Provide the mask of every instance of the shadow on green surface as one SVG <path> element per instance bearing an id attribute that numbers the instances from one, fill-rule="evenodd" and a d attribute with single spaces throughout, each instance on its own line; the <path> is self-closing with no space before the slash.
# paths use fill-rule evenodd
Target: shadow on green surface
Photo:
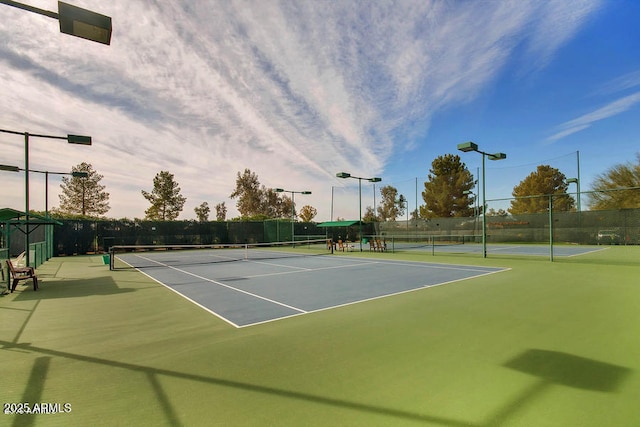
<path id="1" fill-rule="evenodd" d="M 15 301 L 24 301 L 39 300 L 57 298 L 74 298 L 88 296 L 122 294 L 123 293 L 134 292 L 136 289 L 124 288 L 120 288 L 110 276 L 82 279 L 49 279 L 39 280 L 39 287 L 38 291 L 19 286 L 16 290 Z M 30 281 L 26 285 L 31 286 Z"/>
<path id="2" fill-rule="evenodd" d="M 31 373 L 27 383 L 26 388 L 23 394 L 21 402 L 26 402 L 30 403 L 30 407 L 33 411 L 33 405 L 42 401 L 42 392 L 44 388 L 45 381 L 48 374 L 51 358 L 48 356 L 36 358 L 32 367 Z M 36 414 L 22 414 L 19 416 L 15 417 L 12 426 L 15 427 L 25 427 L 34 425 L 36 420 Z"/>
<path id="3" fill-rule="evenodd" d="M 530 401 L 536 399 L 552 387 L 558 385 L 592 391 L 611 393 L 617 392 L 625 379 L 633 372 L 627 368 L 562 352 L 537 349 L 529 349 L 518 355 L 504 364 L 503 366 L 532 376 L 538 379 L 520 393 L 499 411 L 492 416 L 486 426 L 502 426 L 516 413 Z"/>
<path id="4" fill-rule="evenodd" d="M 618 390 L 622 381 L 632 372 L 627 368 L 623 367 L 561 352 L 535 349 L 530 349 L 510 360 L 504 366 L 539 378 L 552 383 L 577 388 L 602 392 L 614 392 Z"/>
<path id="5" fill-rule="evenodd" d="M 37 353 L 45 356 L 39 357 L 36 361 L 57 357 L 89 363 L 93 363 L 128 370 L 145 373 L 149 379 L 158 400 L 163 409 L 165 417 L 170 425 L 183 425 L 178 418 L 178 411 L 174 408 L 158 380 L 159 377 L 166 376 L 209 384 L 290 399 L 337 407 L 344 409 L 360 411 L 378 415 L 414 421 L 454 427 L 468 427 L 481 426 L 477 423 L 389 408 L 381 407 L 353 401 L 349 401 L 323 396 L 315 395 L 237 381 L 139 365 L 72 353 L 35 346 L 27 343 L 22 344 L 0 340 L 0 344 L 3 350 L 19 350 Z M 41 377 L 34 382 L 34 386 L 44 387 Z M 29 385 L 28 390 L 33 386 Z"/>

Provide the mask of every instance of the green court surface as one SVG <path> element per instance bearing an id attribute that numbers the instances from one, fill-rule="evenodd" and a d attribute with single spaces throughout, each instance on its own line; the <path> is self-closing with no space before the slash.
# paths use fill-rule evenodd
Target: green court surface
<path id="1" fill-rule="evenodd" d="M 53 258 L 38 268 L 40 289 L 34 293 L 30 283 L 0 298 L 0 356 L 4 362 L 0 393 L 3 406 L 0 424 L 19 426 L 182 426 L 481 426 L 640 426 L 640 338 L 640 246 L 617 247 L 551 262 L 542 258 L 459 255 L 426 256 L 422 254 L 338 253 L 336 258 L 363 257 L 506 268 L 510 270 L 400 294 L 237 329 L 134 269 L 110 271 L 100 256 Z M 27 406 L 61 414 L 5 414 Z M 357 278 L 347 278 L 357 287 Z"/>

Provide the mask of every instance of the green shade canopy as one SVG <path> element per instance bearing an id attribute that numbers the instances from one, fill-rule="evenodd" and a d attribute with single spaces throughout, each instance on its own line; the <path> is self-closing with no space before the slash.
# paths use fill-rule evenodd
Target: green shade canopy
<path id="1" fill-rule="evenodd" d="M 346 227 L 354 225 L 359 223 L 359 221 L 355 220 L 351 220 L 353 221 L 334 221 L 324 222 L 317 225 L 319 227 Z"/>
<path id="2" fill-rule="evenodd" d="M 26 217 L 25 213 L 11 208 L 2 208 L 0 211 L 0 222 L 10 222 L 13 224 L 24 224 L 28 222 L 20 219 Z M 30 212 L 28 224 L 37 225 L 48 224 L 59 225 L 63 225 L 63 223 L 59 221 L 34 214 Z"/>

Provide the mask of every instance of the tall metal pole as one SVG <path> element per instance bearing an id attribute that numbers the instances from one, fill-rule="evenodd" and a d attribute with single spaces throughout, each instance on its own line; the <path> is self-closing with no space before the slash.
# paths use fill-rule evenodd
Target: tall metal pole
<path id="1" fill-rule="evenodd" d="M 50 234 L 52 225 L 50 224 L 45 224 L 45 232 L 46 250 L 45 248 L 46 254 L 46 260 L 49 260 L 52 256 L 52 243 Z M 45 170 L 45 218 L 49 219 L 48 210 L 48 178 L 49 172 Z"/>
<path id="2" fill-rule="evenodd" d="M 581 203 L 580 176 L 580 160 L 579 151 L 576 152 L 577 156 L 577 211 L 581 213 Z"/>
<path id="3" fill-rule="evenodd" d="M 549 193 L 549 230 L 550 236 L 549 234 L 550 254 L 550 260 L 552 263 L 554 259 L 553 246 L 553 215 L 552 211 L 553 207 L 553 203 L 552 199 L 553 195 Z"/>
<path id="4" fill-rule="evenodd" d="M 362 200 L 361 193 L 361 182 L 362 178 L 358 178 L 359 186 L 359 231 L 360 249 L 361 253 L 362 251 L 362 222 L 361 203 L 361 198 Z"/>
<path id="5" fill-rule="evenodd" d="M 487 258 L 486 237 L 486 186 L 485 163 L 485 153 L 481 153 L 482 159 L 482 198 L 483 202 L 482 211 L 483 216 L 482 219 L 482 242 L 483 258 Z"/>
<path id="6" fill-rule="evenodd" d="M 30 264 L 29 243 L 29 235 L 30 231 L 29 222 L 29 212 L 30 208 L 29 203 L 29 133 L 25 131 L 24 135 L 25 147 L 25 222 L 26 220 L 25 229 L 25 248 L 26 264 L 27 268 Z"/>
<path id="7" fill-rule="evenodd" d="M 482 198 L 483 202 L 482 211 L 483 216 L 482 221 L 482 232 L 483 256 L 485 259 L 487 255 L 486 242 L 486 230 L 487 226 L 486 221 L 487 212 L 486 199 L 486 185 L 485 162 L 485 157 L 489 157 L 490 160 L 502 160 L 507 158 L 506 153 L 498 153 L 492 154 L 479 150 L 477 144 L 470 141 L 469 142 L 458 144 L 458 150 L 464 152 L 474 151 L 482 155 Z"/>
<path id="8" fill-rule="evenodd" d="M 334 186 L 332 186 L 331 189 L 331 208 L 330 217 L 330 221 L 333 221 L 334 202 Z"/>
<path id="9" fill-rule="evenodd" d="M 293 191 L 291 192 L 292 198 L 292 210 L 291 215 L 292 213 L 291 220 L 291 221 L 292 241 L 292 243 L 295 247 L 294 225 L 295 217 L 295 210 L 294 193 Z"/>

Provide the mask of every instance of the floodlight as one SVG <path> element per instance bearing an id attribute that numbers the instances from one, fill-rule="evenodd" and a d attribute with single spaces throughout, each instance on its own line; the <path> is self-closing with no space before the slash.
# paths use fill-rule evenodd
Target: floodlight
<path id="1" fill-rule="evenodd" d="M 19 172 L 20 170 L 20 168 L 16 166 L 6 165 L 0 165 L 0 170 L 5 171 L 15 172 Z"/>
<path id="2" fill-rule="evenodd" d="M 488 154 L 487 156 L 489 160 L 502 160 L 507 158 L 505 157 L 507 157 L 505 153 L 496 153 L 494 154 Z"/>
<path id="3" fill-rule="evenodd" d="M 71 173 L 72 177 L 83 178 L 88 178 L 88 173 L 86 172 L 73 172 Z"/>
<path id="4" fill-rule="evenodd" d="M 111 37 L 112 29 L 111 18 L 107 16 L 62 2 L 58 1 L 58 13 L 53 12 L 17 2 L 12 0 L 0 0 L 0 3 L 58 20 L 61 32 L 67 34 L 104 44 L 109 45 Z"/>
<path id="5" fill-rule="evenodd" d="M 351 177 L 351 174 L 349 173 L 344 172 L 340 172 L 336 174 L 336 177 L 341 178 L 347 178 Z"/>
<path id="6" fill-rule="evenodd" d="M 112 29 L 111 18 L 104 15 L 59 1 L 58 4 L 58 18 L 61 32 L 67 34 L 104 44 L 110 45 Z"/>
<path id="7" fill-rule="evenodd" d="M 478 145 L 473 142 L 469 141 L 469 142 L 462 143 L 457 145 L 458 150 L 463 152 L 478 151 Z"/>
<path id="8" fill-rule="evenodd" d="M 68 142 L 73 144 L 88 145 L 92 145 L 92 137 L 90 136 L 74 135 L 67 135 L 67 138 L 66 138 Z"/>
<path id="9" fill-rule="evenodd" d="M 376 177 L 368 179 L 368 181 L 375 183 L 377 182 L 381 182 L 382 180 L 382 179 L 378 177 Z"/>

